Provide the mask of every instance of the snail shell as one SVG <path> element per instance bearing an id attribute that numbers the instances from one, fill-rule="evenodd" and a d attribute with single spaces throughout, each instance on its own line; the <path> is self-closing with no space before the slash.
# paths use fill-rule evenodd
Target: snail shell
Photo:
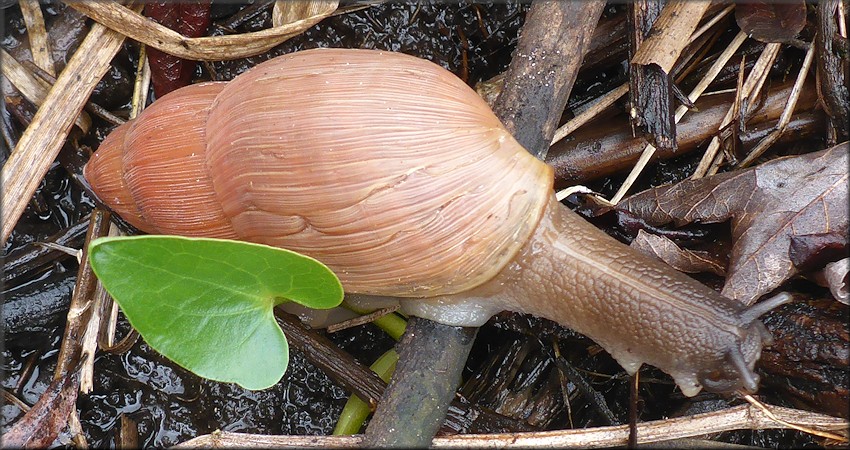
<path id="1" fill-rule="evenodd" d="M 145 232 L 234 238 L 286 248 L 315 257 L 335 271 L 347 291 L 390 296 L 420 297 L 462 292 L 489 280 L 507 264 L 531 235 L 548 201 L 553 183 L 552 169 L 527 153 L 511 136 L 483 100 L 458 78 L 436 64 L 403 54 L 365 50 L 316 49 L 285 55 L 262 63 L 228 83 L 210 83 L 191 86 L 162 97 L 138 117 L 109 136 L 87 166 L 84 174 L 100 197 L 130 223 Z M 186 216 L 183 204 L 202 204 L 191 209 L 203 214 Z"/>

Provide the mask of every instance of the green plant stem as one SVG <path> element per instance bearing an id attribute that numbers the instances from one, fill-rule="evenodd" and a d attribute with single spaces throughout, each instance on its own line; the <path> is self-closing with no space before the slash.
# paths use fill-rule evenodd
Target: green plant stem
<path id="1" fill-rule="evenodd" d="M 372 410 L 369 404 L 356 395 L 352 395 L 346 403 L 334 430 L 332 435 L 346 435 L 357 434 L 360 430 L 364 422 Z M 388 382 L 395 369 L 398 358 L 398 354 L 394 349 L 390 349 L 377 359 L 370 367 L 383 381 Z"/>

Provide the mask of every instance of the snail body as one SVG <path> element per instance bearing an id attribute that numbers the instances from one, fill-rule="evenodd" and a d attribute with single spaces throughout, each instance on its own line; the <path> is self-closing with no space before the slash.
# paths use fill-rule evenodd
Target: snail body
<path id="1" fill-rule="evenodd" d="M 657 261 L 637 253 L 590 225 L 554 199 L 552 169 L 526 152 L 509 134 L 482 99 L 454 75 L 430 62 L 402 54 L 364 50 L 319 49 L 288 54 L 260 64 L 230 82 L 193 85 L 163 96 L 134 120 L 112 131 L 85 169 L 85 175 L 100 199 L 134 226 L 145 232 L 239 239 L 292 249 L 322 261 L 338 275 L 346 292 L 401 297 L 406 311 L 444 324 L 478 326 L 500 310 L 524 312 L 555 320 L 596 340 L 631 374 L 644 362 L 670 373 L 686 395 L 695 395 L 703 386 L 715 392 L 756 391 L 758 378 L 752 368 L 770 337 L 756 316 L 783 299 L 747 308 Z"/>

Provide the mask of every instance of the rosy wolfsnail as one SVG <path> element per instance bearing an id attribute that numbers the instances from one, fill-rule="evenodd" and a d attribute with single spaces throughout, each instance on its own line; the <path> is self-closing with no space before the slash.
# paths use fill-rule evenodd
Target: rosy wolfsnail
<path id="1" fill-rule="evenodd" d="M 756 391 L 758 378 L 752 369 L 770 335 L 756 317 L 787 299 L 784 295 L 747 308 L 659 262 L 639 254 L 590 225 L 554 198 L 552 169 L 529 154 L 512 138 L 482 99 L 454 75 L 432 63 L 406 55 L 376 51 L 318 49 L 285 55 L 258 65 L 228 83 L 208 83 L 186 87 L 159 99 L 136 119 L 111 132 L 84 171 L 98 197 L 138 229 L 153 233 L 234 238 L 288 248 L 317 258 L 336 272 L 347 292 L 401 297 L 406 312 L 451 325 L 478 326 L 498 311 L 511 310 L 548 318 L 597 340 L 631 375 L 645 362 L 669 373 L 687 396 L 695 395 L 703 387 L 715 392 Z"/>

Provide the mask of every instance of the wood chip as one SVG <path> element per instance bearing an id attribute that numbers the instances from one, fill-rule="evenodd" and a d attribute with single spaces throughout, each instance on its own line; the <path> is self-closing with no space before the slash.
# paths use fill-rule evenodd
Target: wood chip
<path id="1" fill-rule="evenodd" d="M 657 64 L 666 74 L 670 72 L 683 49 L 688 45 L 689 39 L 696 29 L 703 15 L 712 3 L 707 0 L 672 0 L 665 6 L 647 38 L 639 48 L 632 59 L 632 64 L 644 65 Z"/>

